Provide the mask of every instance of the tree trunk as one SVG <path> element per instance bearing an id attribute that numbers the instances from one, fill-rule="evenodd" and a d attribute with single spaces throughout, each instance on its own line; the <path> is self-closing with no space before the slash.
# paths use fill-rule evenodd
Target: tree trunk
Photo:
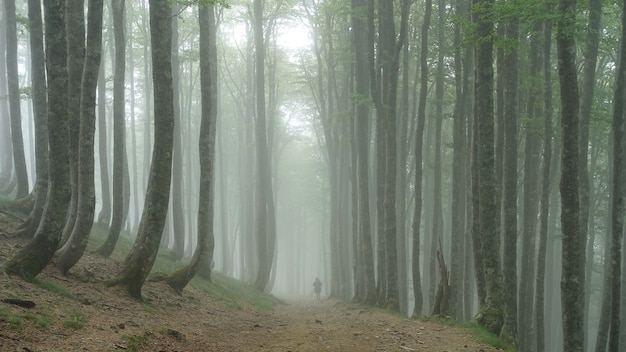
<path id="1" fill-rule="evenodd" d="M 31 70 L 32 100 L 33 110 L 35 122 L 35 148 L 36 170 L 35 201 L 29 217 L 20 230 L 17 236 L 29 238 L 33 237 L 41 220 L 46 200 L 48 189 L 48 169 L 49 165 L 48 146 L 48 126 L 46 108 L 47 103 L 46 90 L 46 80 L 44 46 L 43 28 L 41 8 L 41 0 L 29 0 L 28 7 L 31 59 Z"/>
<path id="2" fill-rule="evenodd" d="M 432 12 L 432 0 L 426 0 L 425 4 L 424 17 L 421 30 L 420 55 L 420 89 L 417 116 L 417 124 L 415 138 L 415 176 L 414 187 L 415 201 L 412 228 L 412 272 L 414 299 L 414 310 L 411 316 L 418 318 L 422 316 L 423 312 L 423 294 L 421 285 L 420 264 L 420 242 L 422 203 L 423 149 L 423 138 L 426 118 L 425 114 L 428 79 L 428 37 Z"/>
<path id="3" fill-rule="evenodd" d="M 611 211 L 613 215 L 611 225 L 610 272 L 611 287 L 610 331 L 608 345 L 608 351 L 620 351 L 620 331 L 621 319 L 620 315 L 621 295 L 621 263 L 622 259 L 621 244 L 624 227 L 624 218 L 626 214 L 625 204 L 624 177 L 624 163 L 625 159 L 624 142 L 624 117 L 626 93 L 626 17 L 622 16 L 621 23 L 622 29 L 620 41 L 620 52 L 617 66 L 616 83 L 613 104 L 613 121 L 612 125 L 613 135 L 613 182 Z M 622 2 L 622 11 L 626 11 L 626 2 Z"/>
<path id="4" fill-rule="evenodd" d="M 215 68 L 216 62 L 211 58 L 209 46 L 215 46 L 215 29 L 214 6 L 201 6 L 199 11 L 200 45 L 200 65 L 202 104 L 201 121 L 199 143 L 200 169 L 200 183 L 198 213 L 198 239 L 196 248 L 191 261 L 188 265 L 178 270 L 167 279 L 167 283 L 178 292 L 182 291 L 200 268 L 208 267 L 209 272 L 203 275 L 210 279 L 210 268 L 213 256 L 214 240 L 213 220 L 214 216 L 214 189 L 213 185 L 217 110 L 217 92 L 214 72 L 218 72 Z"/>
<path id="5" fill-rule="evenodd" d="M 355 299 L 366 304 L 375 304 L 376 296 L 371 227 L 370 222 L 369 190 L 370 182 L 369 177 L 370 111 L 367 99 L 370 95 L 370 78 L 367 61 L 368 55 L 368 27 L 366 19 L 363 15 L 366 11 L 368 6 L 366 0 L 352 0 L 351 7 L 351 22 L 353 27 L 355 64 L 355 94 L 357 98 L 355 102 L 355 131 L 357 147 L 357 170 L 359 234 L 357 240 L 357 258 L 356 262 L 357 270 L 355 286 Z"/>
<path id="6" fill-rule="evenodd" d="M 98 223 L 109 226 L 111 218 L 111 192 L 109 176 L 108 153 L 106 114 L 106 87 L 105 64 L 100 65 L 97 91 L 98 91 L 97 103 L 98 121 L 98 147 L 100 171 L 101 187 L 102 208 L 97 218 Z"/>
<path id="7" fill-rule="evenodd" d="M 13 177 L 13 158 L 9 108 L 7 99 L 0 99 L 0 182 L 3 186 L 0 187 L 0 193 L 3 195 L 9 195 L 14 191 L 16 184 Z M 6 80 L 7 76 L 6 55 L 4 54 L 6 50 L 6 12 L 4 6 L 0 6 L 0 96 L 4 97 L 8 96 Z"/>
<path id="8" fill-rule="evenodd" d="M 544 24 L 544 38 L 543 61 L 544 83 L 543 87 L 544 101 L 544 143 L 542 173 L 542 184 L 540 214 L 540 220 L 539 243 L 537 251 L 537 269 L 535 289 L 535 314 L 536 346 L 537 352 L 542 352 L 546 351 L 545 344 L 545 287 L 546 259 L 549 217 L 551 168 L 552 146 L 552 83 L 551 74 L 552 70 L 551 59 L 551 43 L 552 37 L 551 22 L 547 20 Z"/>
<path id="9" fill-rule="evenodd" d="M 185 208 L 183 196 L 185 188 L 183 174 L 186 170 L 183 169 L 182 130 L 181 126 L 182 122 L 180 104 L 180 65 L 178 51 L 178 25 L 177 12 L 179 11 L 178 6 L 174 6 L 172 16 L 172 29 L 173 33 L 172 44 L 172 66 L 173 78 L 174 100 L 174 113 L 175 119 L 174 142 L 173 168 L 172 183 L 172 201 L 171 205 L 173 228 L 173 246 L 171 254 L 173 260 L 179 261 L 183 258 L 185 246 L 185 229 L 184 218 Z"/>
<path id="10" fill-rule="evenodd" d="M 477 155 L 478 178 L 473 181 L 478 183 L 479 208 L 473 210 L 479 212 L 478 216 L 482 250 L 482 255 L 484 259 L 483 270 L 485 274 L 486 290 L 485 304 L 481 307 L 477 321 L 489 331 L 497 335 L 499 334 L 503 323 L 503 308 L 502 273 L 500 263 L 500 241 L 496 223 L 498 209 L 493 191 L 495 187 L 494 138 L 493 87 L 493 21 L 489 18 L 493 4 L 493 0 L 474 0 L 475 6 L 480 6 L 482 10 L 477 13 L 475 19 L 477 35 L 480 40 L 475 52 L 476 56 L 475 67 L 475 115 L 478 138 Z"/>
<path id="11" fill-rule="evenodd" d="M 62 274 L 66 275 L 71 267 L 75 265 L 82 256 L 87 245 L 88 239 L 93 223 L 95 209 L 94 152 L 96 92 L 100 62 L 101 58 L 102 40 L 103 0 L 89 0 L 88 9 L 88 17 L 87 40 L 84 68 L 81 83 L 80 129 L 79 134 L 80 138 L 78 148 L 78 192 L 76 221 L 69 239 L 57 252 L 55 263 Z"/>
<path id="12" fill-rule="evenodd" d="M 453 116 L 453 149 L 452 182 L 451 226 L 450 281 L 450 299 L 449 314 L 458 321 L 463 321 L 463 313 L 464 309 L 463 292 L 471 289 L 464 286 L 464 274 L 463 270 L 465 253 L 463 249 L 466 245 L 465 238 L 466 214 L 465 210 L 466 204 L 466 166 L 464 160 L 467 153 L 466 144 L 466 120 L 464 99 L 463 82 L 463 59 L 461 51 L 461 24 L 455 21 L 454 30 L 454 65 L 455 87 L 455 100 Z M 461 0 L 455 0 L 455 16 L 462 16 L 465 12 Z"/>
<path id="13" fill-rule="evenodd" d="M 109 281 L 109 285 L 123 285 L 133 298 L 141 299 L 141 289 L 155 261 L 164 226 L 169 201 L 171 178 L 174 124 L 171 55 L 171 8 L 167 0 L 150 0 L 150 27 L 153 70 L 155 132 L 154 139 L 155 143 L 144 209 L 140 223 L 136 240 L 132 249 L 126 258 L 121 272 L 114 278 Z"/>
<path id="14" fill-rule="evenodd" d="M 499 74 L 504 76 L 504 127 L 503 184 L 502 206 L 503 210 L 503 262 L 504 323 L 502 333 L 503 339 L 516 346 L 518 336 L 517 305 L 518 298 L 517 289 L 517 247 L 518 225 L 517 217 L 518 209 L 517 204 L 518 200 L 517 181 L 518 115 L 518 53 L 514 44 L 504 55 L 503 65 L 507 69 Z M 515 18 L 506 23 L 506 33 L 507 39 L 514 43 L 519 43 L 519 19 Z"/>
<path id="15" fill-rule="evenodd" d="M 66 222 L 60 244 L 61 247 L 67 242 L 73 230 L 76 218 L 78 203 L 78 155 L 80 127 L 80 115 L 81 83 L 85 59 L 85 30 L 84 7 L 84 0 L 67 1 L 66 21 L 67 41 L 68 102 L 69 134 L 69 155 L 70 169 L 71 201 Z"/>
<path id="16" fill-rule="evenodd" d="M 24 147 L 21 123 L 21 114 L 18 69 L 18 60 L 17 25 L 15 0 L 4 0 L 6 19 L 6 66 L 8 93 L 10 112 L 10 122 L 14 165 L 17 178 L 17 190 L 15 196 L 16 199 L 25 197 L 29 192 L 29 185 L 24 151 Z"/>
<path id="17" fill-rule="evenodd" d="M 563 347 L 565 351 L 572 352 L 583 351 L 584 347 L 583 309 L 584 301 L 583 297 L 584 289 L 584 240 L 581 236 L 579 217 L 580 205 L 578 177 L 571 177 L 579 173 L 579 100 L 577 76 L 575 34 L 576 0 L 560 0 L 556 40 L 557 45 L 559 78 L 561 90 L 561 106 L 562 149 L 561 162 L 562 166 L 560 187 L 562 211 L 561 216 L 561 225 L 563 234 L 562 245 L 563 250 L 561 284 L 561 302 L 563 318 Z"/>
<path id="18" fill-rule="evenodd" d="M 126 185 L 124 175 L 127 169 L 125 139 L 125 50 L 125 27 L 124 22 L 125 0 L 112 1 L 115 44 L 114 100 L 113 123 L 114 121 L 113 132 L 114 143 L 113 150 L 113 210 L 110 228 L 105 242 L 98 248 L 96 252 L 105 257 L 109 257 L 113 251 L 118 240 L 127 211 L 123 210 L 128 203 L 128 199 L 124 191 Z"/>
<path id="19" fill-rule="evenodd" d="M 69 147 L 68 143 L 69 135 L 67 104 L 67 85 L 68 79 L 67 74 L 65 24 L 65 0 L 49 0 L 44 3 L 45 25 L 48 29 L 45 33 L 46 53 L 46 66 L 48 82 L 48 103 L 47 110 L 48 116 L 50 157 L 49 180 L 49 191 L 41 223 L 35 235 L 31 241 L 5 264 L 5 272 L 11 275 L 17 275 L 26 280 L 30 281 L 47 266 L 55 252 L 61 237 L 64 226 L 71 195 L 69 180 Z"/>

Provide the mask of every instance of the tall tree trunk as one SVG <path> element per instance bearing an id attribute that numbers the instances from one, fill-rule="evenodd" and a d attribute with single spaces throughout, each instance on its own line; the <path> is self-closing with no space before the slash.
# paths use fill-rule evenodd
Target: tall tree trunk
<path id="1" fill-rule="evenodd" d="M 198 239 L 196 248 L 191 261 L 188 265 L 178 270 L 167 279 L 167 284 L 179 292 L 187 285 L 200 268 L 209 267 L 209 272 L 204 275 L 210 279 L 210 266 L 213 257 L 214 239 L 213 221 L 214 217 L 214 165 L 217 111 L 217 93 L 215 80 L 218 78 L 214 76 L 216 62 L 212 60 L 209 47 L 215 45 L 215 29 L 214 6 L 201 6 L 199 11 L 200 45 L 200 63 L 202 106 L 199 145 L 200 167 L 200 181 L 198 215 Z"/>
<path id="2" fill-rule="evenodd" d="M 493 85 L 493 23 L 491 17 L 491 11 L 493 4 L 493 0 L 474 0 L 474 4 L 482 9 L 475 14 L 475 19 L 477 35 L 480 40 L 475 52 L 476 57 L 475 66 L 475 115 L 477 131 L 477 143 L 478 178 L 473 181 L 478 183 L 478 196 L 479 202 L 478 213 L 482 252 L 477 252 L 477 256 L 482 254 L 484 259 L 483 270 L 485 274 L 486 290 L 485 304 L 481 307 L 477 321 L 489 331 L 495 334 L 499 334 L 503 323 L 503 308 L 502 273 L 500 263 L 500 237 L 496 230 L 496 222 L 498 209 L 493 191 L 495 187 L 494 136 Z"/>
<path id="3" fill-rule="evenodd" d="M 150 28 L 152 52 L 154 97 L 155 143 L 144 209 L 140 223 L 137 238 L 130 252 L 126 258 L 121 272 L 114 278 L 109 281 L 109 285 L 123 285 L 131 296 L 137 299 L 141 299 L 141 289 L 155 261 L 164 226 L 170 194 L 173 142 L 173 132 L 174 124 L 171 55 L 171 8 L 168 0 L 150 0 Z"/>
<path id="4" fill-rule="evenodd" d="M 551 74 L 552 70 L 551 59 L 552 25 L 550 21 L 544 22 L 543 58 L 543 62 L 542 66 L 544 75 L 543 83 L 544 105 L 544 143 L 542 173 L 542 184 L 540 214 L 540 222 L 539 241 L 537 253 L 537 268 L 535 290 L 535 314 L 536 346 L 537 352 L 542 352 L 546 351 L 545 344 L 545 286 L 546 260 L 549 216 L 551 168 L 552 166 L 552 116 L 553 112 L 552 103 L 552 81 Z"/>
<path id="5" fill-rule="evenodd" d="M 6 19 L 6 64 L 7 80 L 10 114 L 10 120 L 12 147 L 15 171 L 17 178 L 17 190 L 15 196 L 16 199 L 25 197 L 29 192 L 29 188 L 28 177 L 25 158 L 21 121 L 20 95 L 19 88 L 18 65 L 17 22 L 15 0 L 4 0 Z"/>
<path id="6" fill-rule="evenodd" d="M 517 291 L 517 246 L 518 226 L 517 215 L 518 211 L 517 204 L 518 200 L 517 183 L 518 112 L 518 52 L 515 45 L 508 49 L 504 55 L 503 65 L 507 70 L 497 73 L 504 76 L 504 127 L 503 184 L 502 204 L 503 210 L 503 271 L 504 321 L 502 332 L 503 338 L 512 344 L 516 344 L 518 336 Z M 514 18 L 506 23 L 506 38 L 514 43 L 519 43 L 519 19 Z"/>
<path id="7" fill-rule="evenodd" d="M 562 148 L 561 162 L 562 166 L 560 187 L 562 211 L 561 216 L 561 225 L 563 234 L 562 245 L 563 252 L 562 263 L 561 290 L 561 302 L 563 318 L 563 347 L 565 351 L 572 352 L 583 351 L 584 347 L 583 309 L 584 301 L 583 297 L 584 289 L 584 240 L 581 236 L 579 217 L 580 205 L 578 177 L 571 177 L 579 174 L 579 98 L 577 77 L 575 36 L 576 0 L 560 0 L 556 40 L 558 57 L 558 67 L 562 107 L 561 112 Z"/>
<path id="8" fill-rule="evenodd" d="M 521 350 L 534 350 L 536 341 L 532 307 L 534 307 L 534 293 L 537 232 L 537 224 L 539 195 L 538 191 L 540 188 L 538 168 L 534 166 L 540 164 L 540 139 L 537 130 L 539 110 L 536 103 L 540 93 L 537 89 L 530 88 L 528 92 L 526 111 L 527 120 L 525 128 L 525 139 L 523 189 L 523 206 L 522 210 L 523 222 L 521 241 L 521 259 L 520 282 L 527 283 L 519 286 L 519 309 L 529 310 L 528 314 L 521 314 L 518 321 L 519 327 L 519 345 Z M 539 82 L 540 57 L 539 59 L 541 28 L 541 22 L 535 22 L 531 33 L 530 54 L 530 81 Z"/>
<path id="9" fill-rule="evenodd" d="M 68 94 L 69 142 L 70 182 L 72 193 L 70 207 L 60 244 L 62 247 L 71 235 L 75 223 L 78 206 L 78 149 L 80 134 L 80 115 L 81 83 L 85 59 L 85 30 L 84 7 L 84 0 L 68 0 L 66 14 L 67 50 Z"/>
<path id="10" fill-rule="evenodd" d="M 97 253 L 105 257 L 109 257 L 115 247 L 121 231 L 126 214 L 125 207 L 128 203 L 128 198 L 124 192 L 125 186 L 125 182 L 124 175 L 127 169 L 125 139 L 125 33 L 124 15 L 125 9 L 125 0 L 116 0 L 112 2 L 114 27 L 115 47 L 114 97 L 113 130 L 114 143 L 113 150 L 113 210 L 110 228 L 105 242 L 97 249 Z"/>
<path id="11" fill-rule="evenodd" d="M 265 97 L 265 48 L 263 32 L 263 3 L 259 0 L 254 0 L 254 22 L 255 56 L 256 75 L 255 79 L 256 103 L 256 133 L 258 178 L 259 176 L 256 216 L 257 221 L 259 264 L 255 286 L 260 290 L 267 290 L 273 263 L 273 253 L 275 234 L 275 226 L 271 226 L 275 220 L 271 218 L 273 214 L 273 196 L 271 176 L 271 161 L 266 120 Z"/>
<path id="12" fill-rule="evenodd" d="M 15 189 L 16 184 L 13 177 L 13 158 L 9 108 L 7 99 L 0 99 L 0 182 L 3 186 L 0 189 L 1 194 L 8 195 Z M 6 80 L 7 76 L 6 55 L 6 12 L 4 6 L 0 6 L 0 96 L 4 97 L 8 96 Z"/>
<path id="13" fill-rule="evenodd" d="M 370 124 L 370 110 L 366 98 L 370 96 L 370 76 L 367 63 L 368 53 L 368 24 L 364 15 L 368 7 L 367 0 L 352 0 L 351 7 L 351 22 L 353 27 L 355 64 L 355 94 L 357 98 L 355 102 L 355 131 L 357 147 L 357 167 L 359 230 L 356 262 L 357 270 L 355 286 L 355 300 L 372 305 L 376 302 L 376 291 L 374 277 L 373 251 L 371 239 L 370 208 L 369 202 L 370 194 L 369 166 Z"/>
<path id="14" fill-rule="evenodd" d="M 593 99 L 596 81 L 596 70 L 601 27 L 602 5 L 602 0 L 589 0 L 588 24 L 584 51 L 583 55 L 584 59 L 582 74 L 580 106 L 580 141 L 579 162 L 580 196 L 580 224 L 581 236 L 586 242 L 585 294 L 584 301 L 584 323 L 585 341 L 589 341 L 588 336 L 588 325 L 590 309 L 591 283 L 593 264 L 595 231 L 589 226 L 590 208 L 590 196 L 592 184 L 589 177 L 588 159 L 589 139 L 589 132 L 593 103 Z M 600 315 L 601 320 L 609 319 L 608 316 Z"/>
<path id="15" fill-rule="evenodd" d="M 89 0 L 88 9 L 88 17 L 87 40 L 84 68 L 81 83 L 81 92 L 80 121 L 78 153 L 78 192 L 76 221 L 69 239 L 57 252 L 55 264 L 64 276 L 78 261 L 84 252 L 93 223 L 95 208 L 94 156 L 96 92 L 101 55 L 102 41 L 103 0 Z"/>
<path id="16" fill-rule="evenodd" d="M 624 176 L 625 146 L 624 128 L 625 128 L 624 118 L 626 94 L 626 18 L 623 13 L 626 9 L 626 2 L 622 1 L 622 16 L 621 23 L 622 29 L 620 41 L 620 53 L 618 57 L 615 92 L 613 102 L 613 121 L 612 125 L 613 135 L 613 185 L 612 190 L 613 194 L 611 208 L 613 216 L 611 224 L 610 269 L 611 287 L 610 331 L 608 345 L 608 351 L 620 351 L 620 331 L 621 319 L 620 315 L 621 295 L 621 263 L 622 259 L 621 244 L 624 228 L 624 221 L 626 213 L 625 204 Z"/>
<path id="17" fill-rule="evenodd" d="M 466 204 L 466 165 L 464 160 L 467 153 L 466 144 L 466 120 L 464 99 L 463 80 L 464 71 L 461 43 L 461 23 L 455 22 L 454 27 L 454 65 L 455 87 L 455 101 L 453 115 L 453 149 L 452 182 L 451 226 L 450 279 L 450 297 L 449 314 L 458 321 L 464 321 L 463 314 L 464 309 L 463 292 L 471 289 L 464 286 L 464 274 L 463 270 L 465 255 L 464 250 L 466 241 L 464 237 L 466 220 L 466 214 L 465 210 Z M 456 0 L 454 3 L 456 16 L 461 16 L 465 13 L 462 0 Z"/>
<path id="18" fill-rule="evenodd" d="M 182 122 L 180 104 L 180 65 L 178 51 L 178 21 L 177 17 L 178 5 L 173 8 L 172 26 L 173 30 L 172 47 L 172 66 L 173 78 L 174 100 L 174 113 L 175 119 L 174 142 L 173 168 L 172 183 L 172 201 L 171 205 L 173 225 L 173 238 L 172 259 L 179 260 L 183 258 L 185 246 L 185 230 L 184 217 L 185 209 L 183 195 L 185 187 L 184 188 L 183 167 L 182 132 L 181 126 Z"/>
<path id="19" fill-rule="evenodd" d="M 35 122 L 35 148 L 36 170 L 35 198 L 33 208 L 28 219 L 22 226 L 18 234 L 21 237 L 29 238 L 33 237 L 41 220 L 46 200 L 48 189 L 48 170 L 49 166 L 48 145 L 48 126 L 46 108 L 47 103 L 46 90 L 46 82 L 43 26 L 40 0 L 29 0 L 28 7 L 31 59 L 31 71 L 32 103 Z"/>
<path id="20" fill-rule="evenodd" d="M 417 121 L 415 139 L 415 176 L 414 187 L 415 201 L 412 228 L 412 272 L 414 299 L 414 310 L 411 316 L 418 318 L 422 316 L 423 312 L 423 296 L 420 271 L 420 243 L 421 221 L 423 196 L 422 191 L 423 165 L 423 139 L 426 116 L 426 103 L 428 80 L 428 37 L 432 13 L 432 0 L 426 0 L 425 4 L 424 17 L 421 30 L 420 55 L 420 89 L 417 116 Z"/>
<path id="21" fill-rule="evenodd" d="M 45 33 L 46 66 L 48 82 L 48 102 L 47 111 L 48 115 L 50 160 L 49 177 L 49 191 L 41 222 L 32 240 L 5 264 L 5 272 L 11 275 L 17 275 L 26 280 L 31 280 L 47 266 L 52 258 L 60 240 L 64 226 L 71 195 L 69 180 L 69 147 L 68 143 L 69 135 L 67 101 L 67 87 L 68 79 L 67 75 L 65 23 L 65 0 L 45 0 L 44 5 L 44 22 L 47 29 Z"/>
<path id="22" fill-rule="evenodd" d="M 105 64 L 100 65 L 97 93 L 98 142 L 98 146 L 100 173 L 101 187 L 102 208 L 97 218 L 98 223 L 109 226 L 111 218 L 111 191 L 109 175 L 108 152 L 107 134 L 106 92 Z"/>

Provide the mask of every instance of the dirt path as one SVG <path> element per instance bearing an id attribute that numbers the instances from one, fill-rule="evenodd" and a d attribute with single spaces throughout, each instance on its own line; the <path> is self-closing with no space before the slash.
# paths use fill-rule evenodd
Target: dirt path
<path id="1" fill-rule="evenodd" d="M 422 322 L 395 317 L 380 311 L 369 311 L 334 301 L 326 301 L 318 302 L 312 299 L 302 298 L 296 299 L 287 299 L 288 305 L 278 306 L 270 318 L 265 321 L 265 325 L 259 325 L 248 331 L 243 331 L 234 339 L 232 344 L 223 344 L 224 350 L 235 351 L 253 350 L 260 351 L 421 351 L 497 351 L 497 349 L 476 343 L 473 337 L 467 332 L 459 328 L 428 322 Z M 246 342 L 244 347 L 237 340 Z"/>
<path id="2" fill-rule="evenodd" d="M 142 292 L 147 302 L 139 302 L 130 298 L 119 288 L 108 288 L 101 281 L 115 275 L 120 269 L 116 262 L 93 255 L 85 255 L 66 278 L 51 264 L 38 277 L 38 283 L 28 283 L 0 272 L 0 300 L 9 298 L 33 301 L 37 306 L 26 308 L 0 301 L 0 352 L 57 351 L 217 351 L 221 352 L 246 351 L 306 352 L 311 351 L 369 351 L 490 352 L 498 349 L 477 342 L 475 337 L 462 328 L 422 321 L 409 320 L 380 311 L 330 300 L 318 301 L 311 297 L 280 297 L 287 304 L 276 304 L 273 309 L 262 309 L 239 301 L 233 292 L 219 296 L 229 288 L 217 282 L 211 284 L 217 294 L 209 295 L 200 289 L 188 285 L 180 296 L 162 282 L 147 282 Z M 2 237 L 0 241 L 0 267 L 26 242 Z"/>

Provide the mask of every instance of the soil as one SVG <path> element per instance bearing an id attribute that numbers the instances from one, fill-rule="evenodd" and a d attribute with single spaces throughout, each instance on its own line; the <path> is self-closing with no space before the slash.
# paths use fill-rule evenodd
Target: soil
<path id="1" fill-rule="evenodd" d="M 144 302 L 135 301 L 119 288 L 105 286 L 101 281 L 116 275 L 120 264 L 87 253 L 66 277 L 61 275 L 53 265 L 48 266 L 38 277 L 35 283 L 28 283 L 16 277 L 0 274 L 0 300 L 11 299 L 35 302 L 35 307 L 28 308 L 0 301 L 0 351 L 271 351 L 446 351 L 489 352 L 500 350 L 478 342 L 475 336 L 464 328 L 431 321 L 412 320 L 392 315 L 384 311 L 332 300 L 317 301 L 314 297 L 275 297 L 273 309 L 263 309 L 246 303 L 234 304 L 212 296 L 190 285 L 179 295 L 162 282 L 147 282 L 143 288 Z M 15 220 L 0 211 L 0 266 L 27 242 L 7 236 L 15 231 Z"/>

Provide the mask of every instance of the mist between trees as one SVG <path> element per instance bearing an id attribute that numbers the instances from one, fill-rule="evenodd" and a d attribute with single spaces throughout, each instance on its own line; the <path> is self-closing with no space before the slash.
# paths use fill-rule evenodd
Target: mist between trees
<path id="1" fill-rule="evenodd" d="M 523 351 L 617 351 L 626 347 L 626 328 L 619 323 L 626 307 L 620 285 L 625 281 L 622 234 L 624 223 L 624 87 L 625 81 L 623 3 L 567 0 L 380 1 L 369 0 L 131 1 L 5 0 L 0 15 L 0 128 L 0 194 L 32 210 L 18 235 L 32 240 L 6 263 L 4 271 L 31 281 L 51 260 L 66 275 L 83 254 L 93 222 L 110 226 L 109 236 L 96 252 L 110 256 L 120 235 L 135 241 L 121 272 L 107 283 L 123 286 L 138 299 L 158 250 L 188 264 L 164 279 L 181 292 L 194 275 L 210 276 L 212 269 L 248 282 L 265 292 L 313 295 L 313 279 L 322 278 L 322 296 L 378 305 L 415 318 L 439 313 L 461 321 L 475 320 Z"/>

